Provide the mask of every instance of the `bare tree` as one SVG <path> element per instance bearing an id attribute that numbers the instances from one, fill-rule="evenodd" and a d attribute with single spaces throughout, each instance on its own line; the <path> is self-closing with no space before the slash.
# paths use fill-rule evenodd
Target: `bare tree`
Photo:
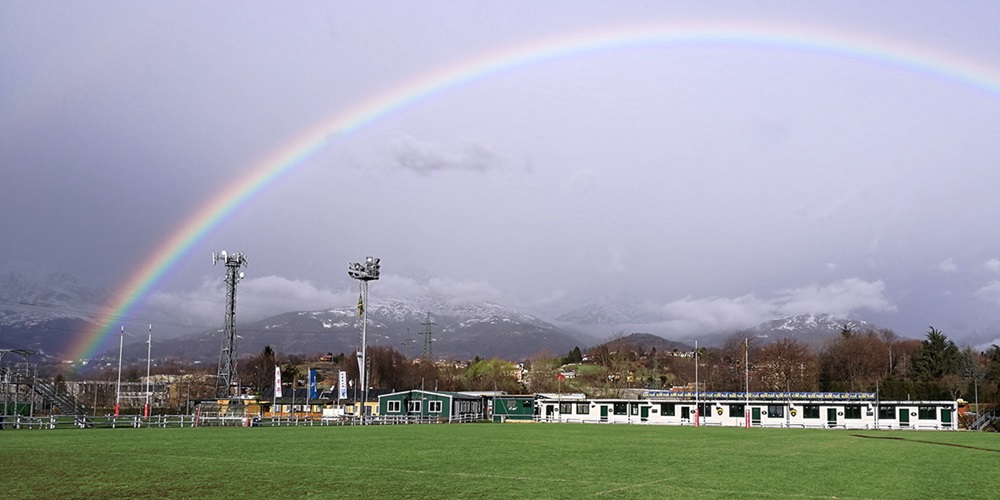
<path id="1" fill-rule="evenodd" d="M 828 344 L 821 357 L 821 388 L 827 390 L 874 391 L 878 380 L 887 372 L 888 358 L 883 354 L 887 351 L 883 342 L 873 330 L 860 333 L 846 333 Z"/>
<path id="2" fill-rule="evenodd" d="M 758 377 L 763 389 L 774 391 L 811 391 L 816 389 L 819 369 L 818 357 L 810 349 L 806 344 L 793 338 L 785 338 L 763 347 L 760 351 L 759 360 L 756 364 Z"/>

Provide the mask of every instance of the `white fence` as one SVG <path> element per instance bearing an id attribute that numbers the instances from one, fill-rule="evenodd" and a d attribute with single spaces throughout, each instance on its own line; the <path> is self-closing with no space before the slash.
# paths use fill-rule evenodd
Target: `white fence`
<path id="1" fill-rule="evenodd" d="M 447 420 L 442 420 L 436 417 L 404 416 L 365 416 L 315 417 L 295 416 L 266 418 L 225 415 L 206 415 L 159 415 L 147 417 L 135 415 L 117 416 L 86 417 L 84 425 L 77 423 L 72 416 L 29 417 L 19 416 L 9 416 L 0 420 L 0 430 L 41 430 L 83 428 L 173 428 L 196 427 L 261 427 L 383 425 L 433 424 L 442 423 L 465 423 L 483 421 L 483 414 L 467 415 Z"/>

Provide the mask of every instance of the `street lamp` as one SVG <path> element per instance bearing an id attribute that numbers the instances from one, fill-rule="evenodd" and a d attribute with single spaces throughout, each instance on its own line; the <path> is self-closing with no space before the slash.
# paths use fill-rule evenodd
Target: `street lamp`
<path id="1" fill-rule="evenodd" d="M 368 281 L 379 280 L 380 266 L 380 259 L 368 256 L 364 263 L 349 263 L 348 273 L 351 278 L 359 280 L 361 287 L 361 295 L 359 299 L 359 314 L 362 318 L 362 331 L 359 370 L 359 378 L 363 396 L 358 412 L 358 417 L 363 417 L 363 408 L 366 401 L 368 388 L 367 381 L 366 335 L 368 308 Z"/>

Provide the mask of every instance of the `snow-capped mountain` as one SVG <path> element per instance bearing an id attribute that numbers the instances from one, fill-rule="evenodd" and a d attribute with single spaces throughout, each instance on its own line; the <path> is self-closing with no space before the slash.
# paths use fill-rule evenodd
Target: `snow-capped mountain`
<path id="1" fill-rule="evenodd" d="M 791 337 L 811 345 L 818 345 L 834 337 L 846 328 L 854 332 L 863 332 L 869 330 L 878 330 L 879 327 L 868 322 L 861 320 L 842 318 L 826 314 L 810 314 L 802 315 L 786 316 L 762 323 L 748 331 L 760 338 L 771 340 Z"/>
<path id="2" fill-rule="evenodd" d="M 42 275 L 33 275 L 21 270 L 9 269 L 1 269 L 0 274 L 0 310 L 11 313 L 17 313 L 19 317 L 37 317 L 41 318 L 64 317 L 72 317 L 87 318 L 90 312 L 106 298 L 106 292 L 98 287 L 82 282 L 68 272 L 59 272 Z"/>
<path id="3" fill-rule="evenodd" d="M 105 300 L 107 293 L 103 289 L 79 280 L 69 273 L 61 272 L 46 274 L 36 269 L 9 267 L 0 270 L 0 348 L 20 348 L 34 350 L 43 355 L 59 355 L 75 333 L 84 331 L 91 326 L 90 314 Z"/>
<path id="4" fill-rule="evenodd" d="M 429 318 L 433 357 L 465 360 L 476 356 L 521 360 L 544 351 L 558 356 L 584 344 L 570 334 L 547 322 L 509 307 L 493 303 L 453 303 L 442 300 L 420 298 L 412 300 L 396 299 L 373 299 L 369 305 L 367 339 L 369 346 L 388 346 L 414 358 L 422 353 L 425 329 Z M 344 307 L 317 311 L 305 311 L 285 313 L 251 323 L 237 325 L 238 348 L 241 353 L 257 353 L 266 345 L 271 345 L 277 352 L 302 354 L 351 351 L 360 345 L 361 321 L 356 307 Z M 158 349 L 168 354 L 193 359 L 210 359 L 218 357 L 222 339 L 220 331 L 213 331 L 161 342 Z"/>
<path id="5" fill-rule="evenodd" d="M 664 320 L 661 316 L 643 306 L 639 301 L 625 297 L 604 297 L 586 302 L 556 317 L 555 321 L 575 327 L 590 330 L 597 328 L 606 330 L 610 328 L 623 327 L 627 325 L 639 325 L 658 322 Z"/>

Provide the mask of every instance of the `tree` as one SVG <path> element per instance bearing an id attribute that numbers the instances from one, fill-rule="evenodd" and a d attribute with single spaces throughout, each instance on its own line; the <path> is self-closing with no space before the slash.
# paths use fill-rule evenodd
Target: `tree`
<path id="1" fill-rule="evenodd" d="M 895 348 L 899 337 L 893 330 L 885 328 L 878 330 L 880 338 L 885 346 L 888 358 L 888 369 L 886 375 L 890 375 L 893 371 L 895 366 Z"/>
<path id="2" fill-rule="evenodd" d="M 258 354 L 241 364 L 240 374 L 241 382 L 244 386 L 252 387 L 258 394 L 262 393 L 265 389 L 272 388 L 274 383 L 274 368 L 277 364 L 275 352 L 270 345 L 265 345 L 261 353 Z"/>
<path id="3" fill-rule="evenodd" d="M 942 332 L 931 326 L 925 339 L 921 344 L 921 349 L 914 361 L 916 372 L 925 381 L 937 380 L 946 375 L 957 375 L 960 367 L 958 347 Z"/>
<path id="4" fill-rule="evenodd" d="M 563 359 L 563 364 L 574 364 L 581 363 L 583 359 L 582 353 L 579 347 L 576 346 L 568 353 L 567 357 Z"/>
<path id="5" fill-rule="evenodd" d="M 828 391 L 874 391 L 878 382 L 887 371 L 888 357 L 884 355 L 886 349 L 883 342 L 874 331 L 870 330 L 863 333 L 844 333 L 827 345 L 820 359 L 820 389 Z"/>
<path id="6" fill-rule="evenodd" d="M 527 377 L 529 389 L 534 392 L 555 392 L 559 389 L 559 385 L 556 376 L 558 372 L 560 358 L 553 358 L 541 353 L 535 356 L 531 359 L 530 367 Z"/>
<path id="7" fill-rule="evenodd" d="M 760 382 L 763 390 L 776 391 L 812 391 L 816 389 L 819 364 L 817 357 L 806 344 L 793 338 L 784 338 L 762 348 L 759 355 L 759 361 L 755 364 Z"/>
<path id="8" fill-rule="evenodd" d="M 516 367 L 512 362 L 495 359 L 490 360 L 480 360 L 471 364 L 466 370 L 465 376 L 468 388 L 472 390 L 503 391 L 510 393 L 519 393 L 525 390 L 515 376 Z"/>
<path id="9" fill-rule="evenodd" d="M 415 381 L 413 366 L 403 354 L 388 346 L 369 346 L 367 353 L 370 369 L 369 380 L 372 387 L 396 390 L 403 390 L 413 388 Z"/>
<path id="10" fill-rule="evenodd" d="M 734 333 L 728 337 L 720 348 L 709 354 L 706 359 L 709 363 L 708 374 L 702 372 L 698 374 L 705 379 L 707 390 L 726 391 L 746 391 L 746 376 L 749 371 L 751 378 L 751 391 L 760 389 L 757 379 L 758 364 L 761 362 L 759 340 L 747 331 Z M 692 372 L 689 381 L 693 382 L 693 363 L 691 363 Z M 747 362 L 748 358 L 750 363 L 748 369 Z"/>

